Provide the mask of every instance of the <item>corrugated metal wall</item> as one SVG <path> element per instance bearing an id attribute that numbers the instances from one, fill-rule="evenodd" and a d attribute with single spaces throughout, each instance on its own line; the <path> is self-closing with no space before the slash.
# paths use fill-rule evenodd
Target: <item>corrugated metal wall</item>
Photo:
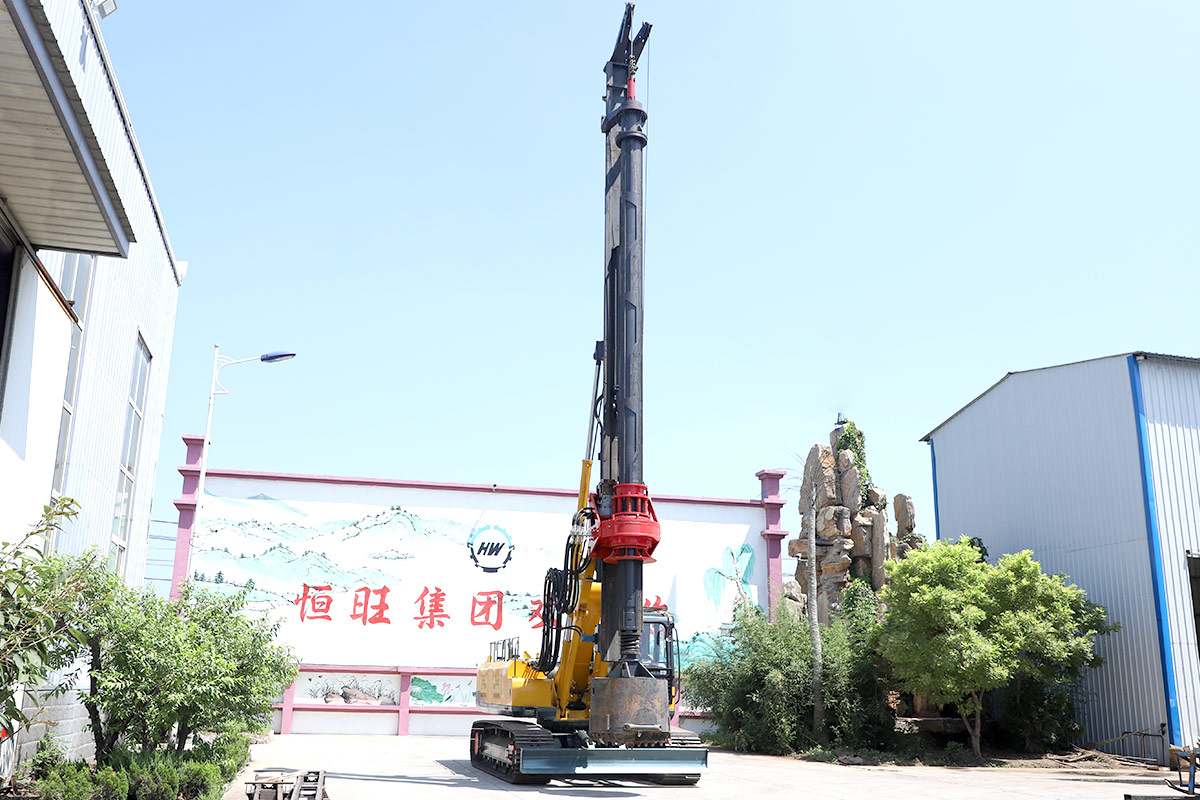
<path id="1" fill-rule="evenodd" d="M 1156 512 L 1163 562 L 1164 596 L 1170 634 L 1170 644 L 1182 733 L 1182 744 L 1190 744 L 1200 739 L 1200 658 L 1187 562 L 1188 554 L 1200 555 L 1200 364 L 1152 358 L 1140 362 L 1140 371 L 1156 505 Z"/>
<path id="2" fill-rule="evenodd" d="M 1097 648 L 1107 663 L 1090 673 L 1087 684 L 1089 698 L 1081 710 L 1088 740 L 1104 740 L 1128 730 L 1148 729 L 1155 734 L 1167 720 L 1141 487 L 1136 426 L 1128 367 L 1125 357 L 1117 357 L 1012 375 L 933 434 L 936 449 L 940 537 L 980 536 L 994 560 L 1003 554 L 1030 548 L 1046 572 L 1065 574 L 1122 625 L 1122 631 L 1100 639 Z M 1138 744 L 1131 740 L 1118 749 L 1137 756 Z"/>
<path id="3" fill-rule="evenodd" d="M 95 545 L 106 552 L 111 534 L 126 407 L 137 339 L 140 333 L 152 356 L 125 575 L 129 583 L 141 584 L 145 564 L 151 504 L 161 436 L 176 309 L 179 288 L 162 233 L 116 103 L 115 97 L 80 0 L 43 0 L 47 16 L 67 58 L 67 63 L 133 226 L 136 239 L 128 259 L 100 258 L 97 262 L 83 347 L 78 405 L 64 493 L 77 499 L 83 508 L 78 520 L 65 530 L 64 549 L 77 552 Z"/>

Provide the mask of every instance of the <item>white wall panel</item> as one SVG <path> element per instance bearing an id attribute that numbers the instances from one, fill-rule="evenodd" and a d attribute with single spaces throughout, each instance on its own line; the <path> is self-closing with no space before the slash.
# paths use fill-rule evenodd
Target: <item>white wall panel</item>
<path id="1" fill-rule="evenodd" d="M 117 102 L 116 79 L 107 72 L 81 0 L 43 0 L 55 36 L 62 44 L 68 67 L 133 228 L 136 240 L 127 259 L 101 258 L 97 261 L 79 379 L 79 397 L 65 492 L 79 501 L 83 511 L 67 531 L 64 548 L 77 553 L 94 546 L 106 551 L 111 533 L 127 397 L 137 339 L 141 335 L 152 357 L 125 574 L 130 583 L 141 584 L 145 565 L 153 485 L 157 464 L 179 286 L 160 222 Z"/>
<path id="2" fill-rule="evenodd" d="M 1124 356 L 1013 374 L 933 433 L 940 537 L 980 536 L 993 558 L 1030 548 L 1046 572 L 1064 574 L 1122 625 L 1121 631 L 1099 640 L 1097 649 L 1107 663 L 1089 674 L 1087 685 L 1089 696 L 1080 713 L 1089 740 L 1104 740 L 1130 730 L 1147 729 L 1156 734 L 1167 721 L 1141 484 L 1133 396 Z M 1135 755 L 1136 743 L 1125 743 L 1123 751 Z"/>
<path id="3" fill-rule="evenodd" d="M 1200 556 L 1200 365 L 1182 361 L 1148 358 L 1139 363 L 1155 497 L 1156 514 L 1163 561 L 1164 597 L 1170 629 L 1170 643 L 1183 743 L 1191 744 L 1200 738 L 1200 658 L 1186 558 L 1189 553 Z"/>

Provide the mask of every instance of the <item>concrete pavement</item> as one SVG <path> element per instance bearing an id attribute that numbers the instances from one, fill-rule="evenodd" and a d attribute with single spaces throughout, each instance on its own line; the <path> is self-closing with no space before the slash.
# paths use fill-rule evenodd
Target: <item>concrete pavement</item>
<path id="1" fill-rule="evenodd" d="M 864 800 L 875 797 L 890 800 L 1025 800 L 1029 798 L 1060 798 L 1064 800 L 1122 800 L 1125 795 L 1166 796 L 1171 791 L 1159 781 L 1156 786 L 1141 775 L 1138 783 L 1096 782 L 1058 771 L 991 768 L 895 767 L 844 766 L 806 762 L 789 758 L 718 752 L 710 753 L 710 768 L 696 787 L 671 787 L 638 782 L 597 779 L 556 780 L 545 786 L 514 786 L 474 770 L 468 761 L 466 737 L 311 735 L 286 735 L 252 747 L 251 763 L 225 794 L 224 800 L 243 800 L 245 779 L 262 768 L 326 769 L 329 800 L 369 800 L 462 798 L 486 793 L 491 796 L 540 795 L 547 797 L 617 799 L 640 797 L 689 800 L 723 800 L 784 797 L 820 800 Z"/>

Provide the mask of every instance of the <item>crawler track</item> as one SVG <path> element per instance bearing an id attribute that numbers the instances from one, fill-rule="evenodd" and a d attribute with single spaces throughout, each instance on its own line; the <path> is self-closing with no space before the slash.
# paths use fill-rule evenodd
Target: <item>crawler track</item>
<path id="1" fill-rule="evenodd" d="M 520 771 L 521 755 L 524 748 L 554 748 L 560 745 L 549 731 L 534 723 L 518 721 L 479 720 L 472 725 L 470 751 L 472 766 L 512 784 L 546 784 L 552 776 L 543 774 L 527 775 Z"/>

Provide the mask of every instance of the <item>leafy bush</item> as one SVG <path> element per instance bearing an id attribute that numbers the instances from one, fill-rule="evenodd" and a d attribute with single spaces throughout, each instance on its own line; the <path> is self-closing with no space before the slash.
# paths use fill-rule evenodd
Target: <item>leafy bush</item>
<path id="1" fill-rule="evenodd" d="M 180 783 L 178 772 L 164 760 L 145 768 L 136 768 L 129 774 L 130 794 L 130 800 L 178 800 Z"/>
<path id="2" fill-rule="evenodd" d="M 210 762 L 186 762 L 181 765 L 180 770 L 179 788 L 183 800 L 202 800 L 213 797 L 219 797 L 224 785 L 223 775 L 218 765 Z"/>
<path id="3" fill-rule="evenodd" d="M 39 779 L 35 780 L 35 788 L 43 800 L 64 800 L 66 790 L 62 779 L 58 772 L 55 771 Z"/>
<path id="4" fill-rule="evenodd" d="M 811 641 L 806 624 L 787 617 L 769 622 L 760 610 L 752 607 L 738 610 L 730 637 L 716 658 L 698 661 L 685 671 L 685 692 L 691 701 L 711 712 L 718 729 L 712 741 L 735 749 L 777 754 L 811 750 L 819 740 L 812 728 L 813 712 L 811 658 Z M 884 700 L 874 648 L 879 605 L 868 584 L 858 580 L 844 591 L 842 605 L 822 632 L 822 660 L 827 723 L 836 746 L 851 748 L 882 743 L 891 729 L 891 716 Z"/>
<path id="5" fill-rule="evenodd" d="M 86 763 L 78 762 L 73 763 L 65 762 L 59 764 L 42 778 L 35 782 L 35 787 L 44 800 L 93 800 L 96 793 L 96 787 L 93 781 L 91 771 Z"/>
<path id="6" fill-rule="evenodd" d="M 65 763 L 64 754 L 59 744 L 48 732 L 39 742 L 37 750 L 31 762 L 31 777 L 37 780 L 45 779 L 58 772 Z"/>
<path id="7" fill-rule="evenodd" d="M 94 776 L 97 792 L 94 800 L 127 800 L 129 793 L 129 781 L 125 772 L 114 770 L 111 766 L 97 771 Z"/>
<path id="8" fill-rule="evenodd" d="M 809 746 L 812 697 L 810 655 L 811 647 L 806 627 L 787 616 L 771 623 L 757 607 L 742 606 L 736 613 L 729 641 L 722 643 L 725 650 L 714 659 L 697 661 L 684 672 L 684 690 L 690 700 L 711 712 L 718 729 L 713 741 L 738 750 L 782 754 Z"/>
<path id="9" fill-rule="evenodd" d="M 34 701 L 64 694 L 71 688 L 75 674 L 61 671 L 73 664 L 79 647 L 77 636 L 80 619 L 73 602 L 85 586 L 90 566 L 99 560 L 95 553 L 73 560 L 69 569 L 65 558 L 49 555 L 51 541 L 63 521 L 73 518 L 78 512 L 78 505 L 67 497 L 44 507 L 42 517 L 34 527 L 14 542 L 5 540 L 8 531 L 0 531 L 0 630 L 0 727 L 11 730 L 30 721 L 16 701 L 16 688 L 21 685 L 51 687 L 29 695 Z"/>
<path id="10" fill-rule="evenodd" d="M 882 667 L 876 656 L 876 643 L 879 627 L 880 603 L 867 581 L 858 578 L 843 591 L 840 608 L 822 630 L 822 662 L 827 721 L 835 744 L 847 748 L 878 747 L 886 743 L 893 728 L 893 716 L 887 704 L 881 680 Z"/>

